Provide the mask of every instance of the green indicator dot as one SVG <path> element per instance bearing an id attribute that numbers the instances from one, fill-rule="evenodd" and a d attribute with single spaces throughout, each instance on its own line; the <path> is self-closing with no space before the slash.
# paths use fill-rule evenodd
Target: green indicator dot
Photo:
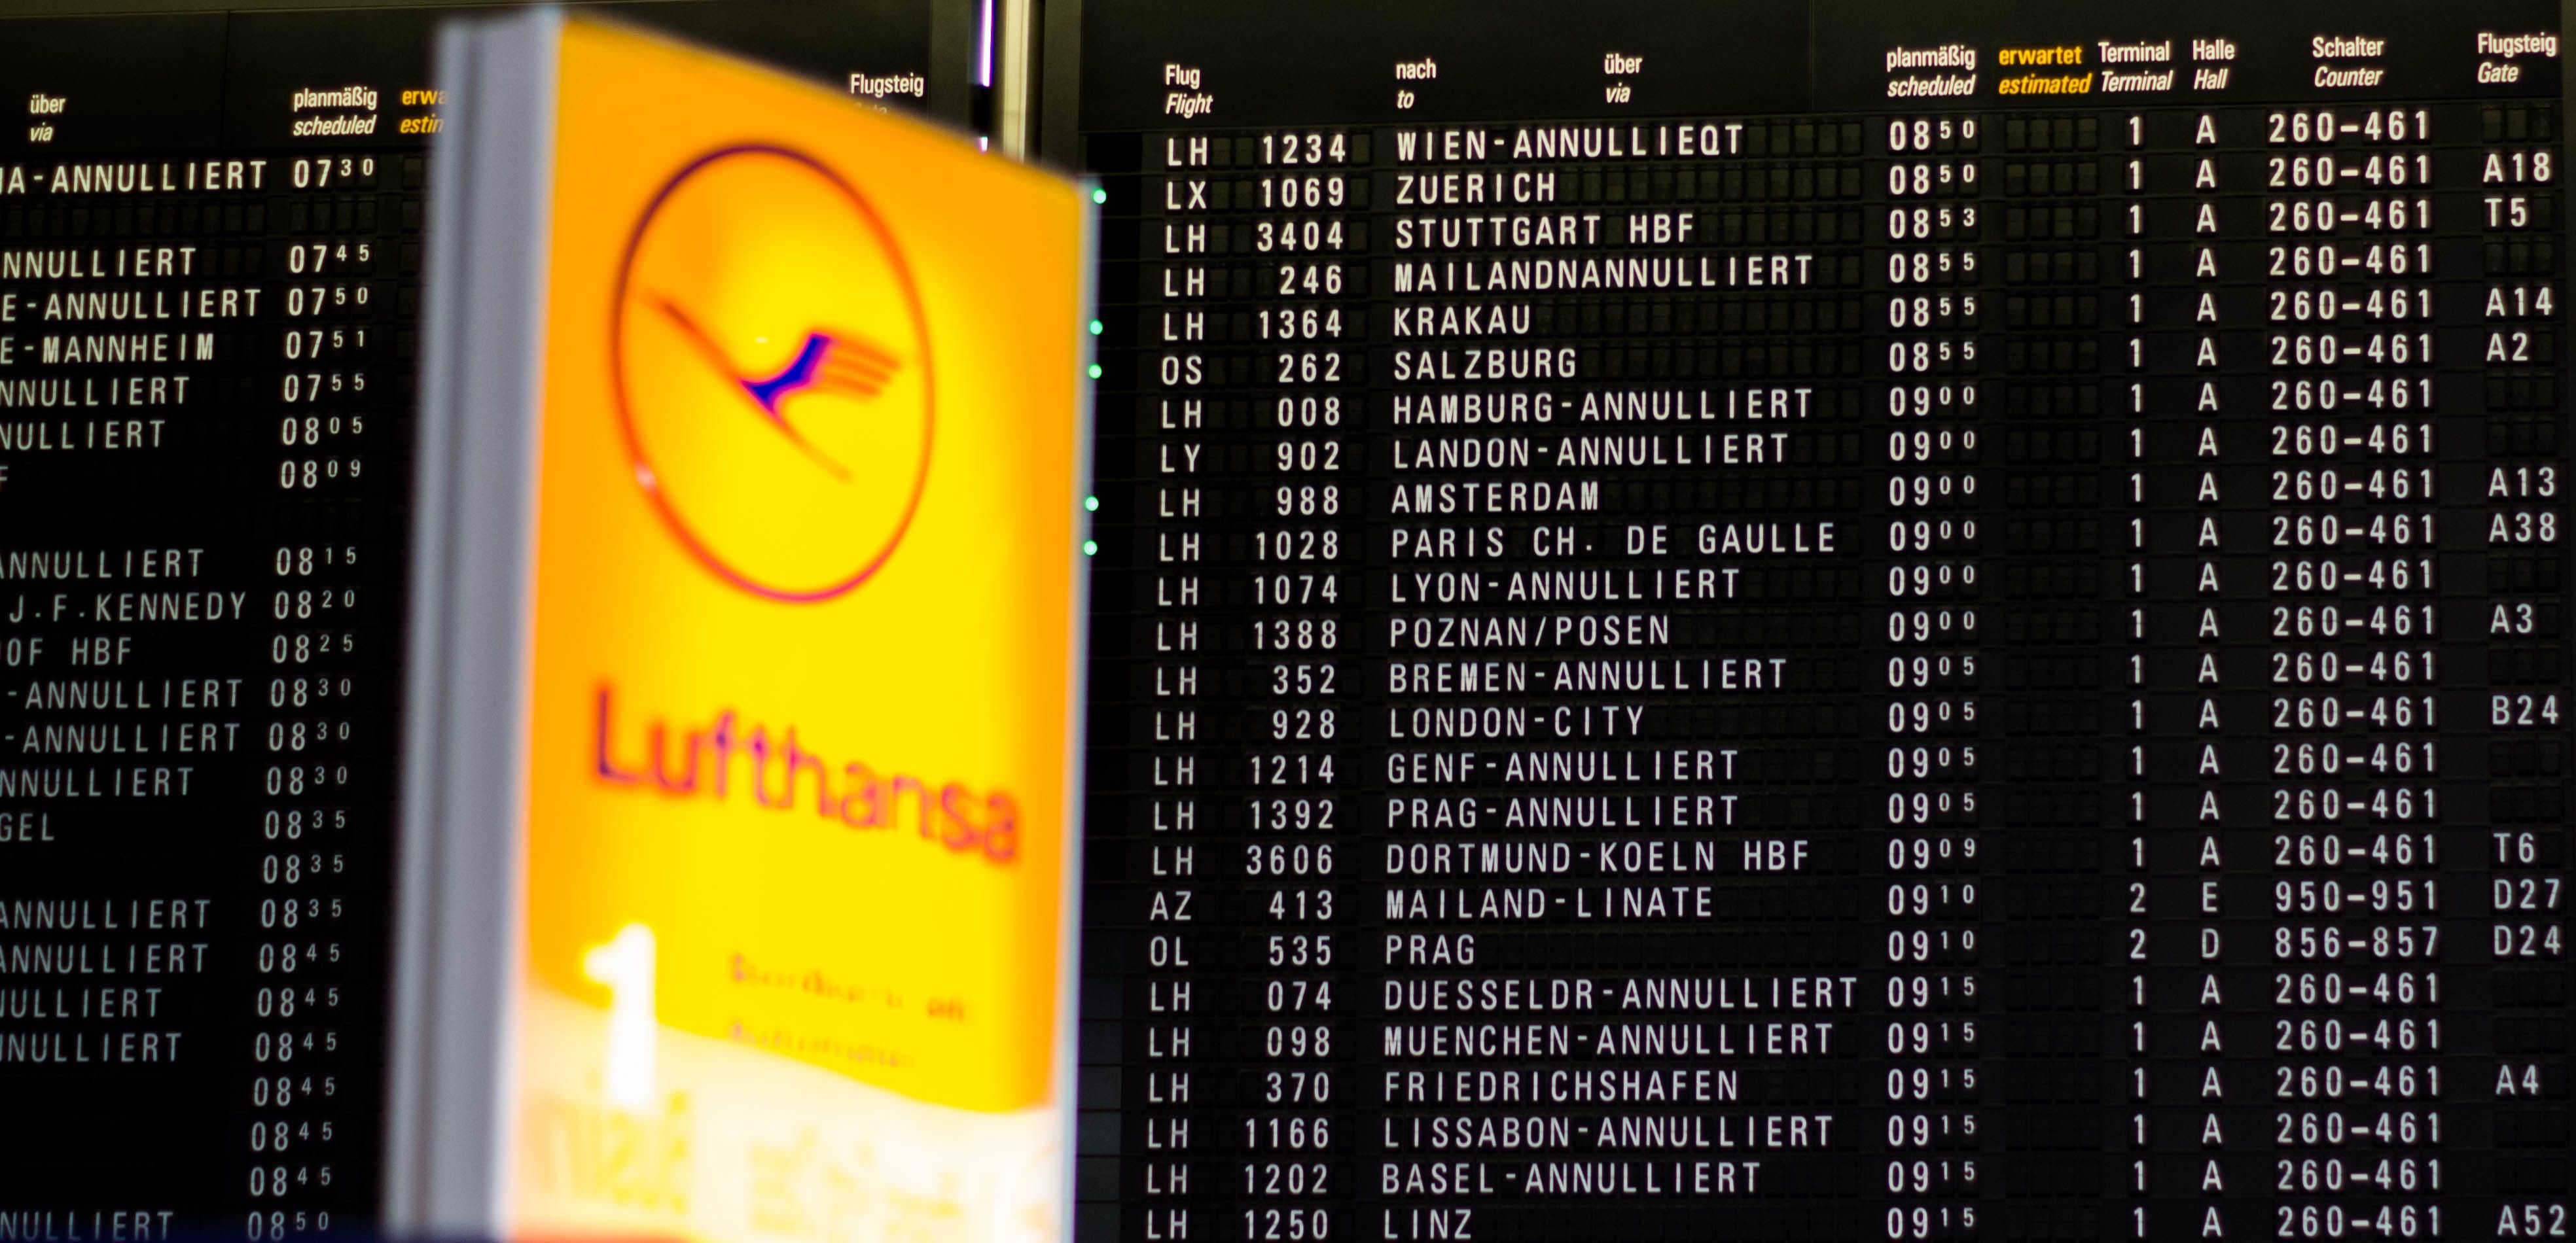
<path id="1" fill-rule="evenodd" d="M 1093 335 L 1098 335 L 1102 333 L 1105 328 L 1101 320 L 1094 319 L 1089 321 L 1088 330 Z"/>
<path id="2" fill-rule="evenodd" d="M 1091 379 L 1100 379 L 1104 371 L 1100 365 L 1095 363 L 1088 366 L 1088 374 Z"/>
<path id="3" fill-rule="evenodd" d="M 1099 507 L 1099 499 L 1095 496 L 1086 496 L 1084 499 L 1084 509 L 1088 512 L 1096 512 Z"/>
<path id="4" fill-rule="evenodd" d="M 1083 544 L 1083 551 L 1086 556 L 1095 555 L 1098 551 L 1098 545 L 1096 541 L 1086 540 Z"/>
<path id="5" fill-rule="evenodd" d="M 1096 204 L 1106 204 L 1108 197 L 1106 190 L 1101 188 L 1095 188 L 1092 192 L 1092 201 Z"/>

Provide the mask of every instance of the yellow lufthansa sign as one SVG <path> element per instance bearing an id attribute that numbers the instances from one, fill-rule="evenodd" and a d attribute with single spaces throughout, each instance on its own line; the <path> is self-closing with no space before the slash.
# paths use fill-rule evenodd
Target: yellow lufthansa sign
<path id="1" fill-rule="evenodd" d="M 515 1022 L 510 1218 L 522 1232 L 649 1230 L 701 1237 L 840 1234 L 847 1227 L 1053 1235 L 1067 1084 L 1057 1083 L 1071 825 L 1085 212 L 1077 187 L 987 156 L 952 137 L 720 59 L 600 26 L 567 22 L 561 46 L 533 548 L 521 1004 Z"/>

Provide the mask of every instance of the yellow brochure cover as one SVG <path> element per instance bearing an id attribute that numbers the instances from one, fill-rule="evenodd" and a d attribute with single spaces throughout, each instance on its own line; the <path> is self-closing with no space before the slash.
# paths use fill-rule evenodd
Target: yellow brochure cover
<path id="1" fill-rule="evenodd" d="M 648 1231 L 706 1238 L 900 1233 L 1057 1234 L 1067 1084 L 1055 1081 L 1064 1025 L 1078 581 L 1087 206 L 1077 185 L 982 154 L 956 137 L 709 54 L 575 19 L 562 24 L 534 496 L 522 971 L 511 1058 L 510 1224 L 519 1233 Z"/>

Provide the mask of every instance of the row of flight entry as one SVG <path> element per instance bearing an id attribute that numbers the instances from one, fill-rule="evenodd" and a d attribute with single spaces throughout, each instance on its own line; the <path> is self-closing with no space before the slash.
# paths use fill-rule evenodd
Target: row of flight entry
<path id="1" fill-rule="evenodd" d="M 2436 212 L 2437 198 L 2428 194 L 2355 197 L 2316 192 L 2260 198 L 2252 226 L 2257 236 L 2352 239 L 2437 232 L 2546 233 L 2559 227 L 2558 199 L 2554 193 L 2485 193 L 2457 208 Z M 1624 215 L 1627 229 L 1603 228 L 1603 215 L 1505 213 L 1488 216 L 1397 218 L 1392 233 L 1395 251 L 1446 252 L 1469 258 L 1484 253 L 1576 252 L 1631 246 L 1689 247 L 1700 223 L 1741 224 L 1733 214 L 1654 211 Z M 1292 215 L 1234 224 L 1166 223 L 1143 239 L 1148 254 L 1170 257 L 1362 255 L 1372 248 L 1366 220 Z M 1972 244 L 1981 240 L 2014 243 L 2091 239 L 2102 231 L 2096 206 L 2041 206 L 2008 209 L 2002 237 L 1985 238 L 1977 209 L 1890 208 L 1886 241 Z M 1754 265 L 1738 258 L 1722 271 L 1707 266 L 1711 256 L 1702 250 L 1703 267 L 1671 287 L 1692 289 L 1809 286 L 1815 272 L 1784 280 L 1769 261 Z M 2220 241 L 2244 222 L 2208 196 L 2174 203 L 2176 240 Z M 2147 202 L 2132 200 L 2111 218 L 2121 237 L 2141 241 L 2157 226 Z M 1496 289 L 1525 278 L 1474 273 Z M 1557 287 L 1574 288 L 1587 279 L 1578 270 L 1573 281 Z M 2419 271 L 2430 269 L 2428 241 L 2425 248 Z M 1435 271 L 1421 274 L 1428 281 L 1448 280 Z M 1739 230 L 1722 227 L 1713 236 Z"/>
<path id="2" fill-rule="evenodd" d="M 2403 189 L 2433 186 L 2436 178 L 2432 151 L 2339 155 L 2322 152 L 2258 157 L 2174 156 L 2175 170 L 2150 169 L 2147 157 L 2096 163 L 2082 159 L 2003 162 L 2002 194 L 2095 193 L 2098 187 L 2136 193 L 2187 185 L 2195 194 L 2224 190 Z M 1555 170 L 1397 171 L 1386 175 L 1383 208 L 1538 206 L 1566 203 L 1680 202 L 1777 197 L 1785 169 L 1775 170 L 1771 195 L 1765 195 L 1758 177 L 1633 178 L 1629 188 L 1598 174 Z M 1365 173 L 1312 173 L 1167 179 L 1161 187 L 1159 207 L 1165 215 L 1261 211 L 1370 211 L 1376 179 Z M 1963 196 L 1996 189 L 1975 158 L 1891 162 L 1882 179 L 1891 198 Z M 2483 151 L 2473 181 L 2478 186 L 2534 186 L 2555 184 L 2557 156 L 2549 147 Z M 2108 167 L 2108 187 L 2096 174 Z"/>
<path id="3" fill-rule="evenodd" d="M 2550 148 L 2497 149 L 2483 152 L 2472 178 L 2448 159 L 2438 165 L 2432 151 L 2351 156 L 2323 153 L 2242 157 L 2177 155 L 2166 161 L 2144 155 L 2123 160 L 2086 157 L 1991 162 L 2004 173 L 1999 182 L 1976 158 L 1897 161 L 1885 169 L 1887 196 L 1897 199 L 1965 199 L 1982 193 L 2004 197 L 2092 197 L 2106 190 L 2127 195 L 2189 192 L 2189 199 L 2174 202 L 2198 228 L 2198 205 L 2215 196 L 2286 191 L 2341 191 L 2346 192 L 2541 186 L 2556 184 L 2557 156 Z M 1274 193 L 1266 178 L 1260 196 L 1264 207 L 1344 208 L 1346 200 L 1367 196 L 1339 187 L 1340 178 L 1312 177 L 1302 184 L 1289 179 Z M 1779 198 L 1783 183 L 1777 176 L 1770 195 L 1740 193 L 1734 179 L 1719 183 L 1730 189 L 1726 199 Z M 1553 181 L 1542 185 L 1495 181 L 1496 192 L 1554 192 Z M 1425 189 L 1399 175 L 1399 200 L 1425 198 Z M 1469 178 L 1470 198 L 1482 199 L 1483 184 Z M 2451 171 L 2450 185 L 2438 185 L 2437 167 Z M 1843 197 L 1852 197 L 1857 184 L 1846 180 Z M 2124 201 L 2136 213 L 2146 205 L 2134 199 Z M 1352 210 L 1366 209 L 1364 201 L 1348 202 Z"/>
<path id="4" fill-rule="evenodd" d="M 2114 260 L 2129 282 L 2189 277 L 2200 299 L 2192 303 L 2193 322 L 2244 322 L 2228 278 L 2247 274 L 2268 282 L 2308 279 L 2360 282 L 2427 278 L 2434 271 L 2434 242 L 2331 240 L 2261 245 L 2255 271 L 2245 273 L 2227 244 L 2206 244 L 2175 252 L 2170 272 L 2136 246 Z M 1201 262 L 1163 267 L 1156 293 L 1164 301 L 1368 298 L 1370 267 L 1361 263 L 1307 260 L 1235 267 Z M 2433 286 L 2361 286 L 2353 287 L 2262 288 L 2262 318 L 2278 323 L 2338 320 L 2413 321 L 2466 312 L 2461 304 L 2446 312 L 2435 300 Z M 1980 285 L 1990 257 L 1972 246 L 1947 245 L 1889 252 L 1885 266 L 1890 287 Z M 2090 250 L 2004 253 L 2004 284 L 2094 284 L 2100 273 Z M 1364 335 L 1366 322 L 1356 311 L 1346 320 L 1327 320 L 1334 308 L 1316 305 L 1265 312 L 1258 340 L 1293 340 Z M 2554 284 L 2497 284 L 2484 286 L 2473 313 L 2490 320 L 2554 318 L 2557 309 Z M 1922 327 L 1974 318 L 1977 294 L 1961 293 L 1946 301 L 1901 296 L 1888 314 L 1890 327 Z M 1921 208 L 1890 213 L 1895 240 L 1952 242 L 1957 217 L 1973 216 L 1973 209 Z M 1167 342 L 1198 339 L 1184 321 L 1168 316 L 1140 333 Z M 1545 294 L 1554 290 L 1516 288 L 1509 268 L 1490 290 Z M 1471 262 L 1464 272 L 1475 279 L 1462 293 L 1486 292 L 1490 271 L 1479 276 Z M 2489 257 L 2488 270 L 2500 273 L 2515 267 L 2510 255 Z M 2132 300 L 2132 322 L 2143 320 L 2145 305 Z"/>
<path id="5" fill-rule="evenodd" d="M 1382 150 L 1391 150 L 1399 163 L 1469 164 L 1495 161 L 1496 131 L 1482 124 L 1394 130 L 1392 149 L 1375 145 L 1373 129 L 1287 129 L 1228 134 L 1165 134 L 1159 153 L 1162 168 L 1276 167 L 1305 168 L 1368 166 Z M 2255 116 L 2261 143 L 2268 146 L 2315 146 L 2431 143 L 2436 139 L 2434 112 L 2425 106 L 2173 110 L 2155 115 L 2135 111 L 2113 123 L 2114 140 L 2134 149 L 2156 145 L 2195 148 L 2219 146 L 2243 116 Z M 1674 154 L 1680 138 L 1694 154 L 1797 153 L 1795 128 L 1776 138 L 1777 123 L 1729 122 L 1695 128 L 1657 124 L 1653 143 L 1635 140 L 1643 127 L 1589 127 L 1602 139 L 1623 138 L 1623 154 Z M 1983 150 L 1990 120 L 1971 115 L 1894 117 L 1884 123 L 1884 149 L 1890 153 L 1956 154 Z M 2099 143 L 2099 117 L 2024 115 L 2007 123 L 2008 146 L 2017 151 L 2089 149 Z M 2483 109 L 2475 141 L 2496 142 L 2533 139 L 2527 111 L 2518 117 L 2498 109 Z M 1554 154 L 1536 149 L 1514 150 L 1510 141 L 1556 141 L 1564 132 L 1527 125 L 1506 135 L 1502 159 Z M 1810 140 L 1845 136 L 1815 127 Z M 2167 120 L 2182 120 L 2180 135 L 2163 131 Z M 2448 140 L 2470 142 L 2472 135 L 2457 133 Z"/>

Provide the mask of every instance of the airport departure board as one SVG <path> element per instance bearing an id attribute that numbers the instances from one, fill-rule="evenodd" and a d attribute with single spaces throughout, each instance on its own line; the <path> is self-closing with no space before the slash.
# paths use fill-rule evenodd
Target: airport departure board
<path id="1" fill-rule="evenodd" d="M 1047 154 L 1100 177 L 1098 455 L 1077 1237 L 1084 1240 L 2553 1239 L 2569 1230 L 2568 655 L 2563 62 L 2556 5 L 2531 3 L 1310 3 L 1266 6 L 1091 0 L 1049 10 Z"/>
<path id="2" fill-rule="evenodd" d="M 441 116 L 430 60 L 435 26 L 458 10 L 412 9 L 0 20 L 0 613 L 0 1215 L 0 1240 L 274 1239 L 375 1229 L 380 1195 L 396 856 L 394 825 L 428 137 Z M 876 103 L 935 110 L 927 6 L 713 3 L 615 10 L 809 71 Z"/>

